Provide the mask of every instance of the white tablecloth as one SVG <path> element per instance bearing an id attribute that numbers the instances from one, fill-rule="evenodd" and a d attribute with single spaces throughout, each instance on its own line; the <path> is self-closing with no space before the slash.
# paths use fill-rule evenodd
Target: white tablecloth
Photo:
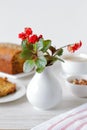
<path id="1" fill-rule="evenodd" d="M 53 109 L 48 111 L 39 111 L 33 108 L 31 104 L 28 101 L 26 97 L 26 95 L 19 99 L 8 103 L 0 103 L 0 129 L 3 130 L 7 129 L 10 130 L 16 129 L 19 130 L 29 130 L 38 125 L 52 118 L 70 110 L 87 102 L 87 99 L 85 98 L 79 98 L 74 96 L 69 90 L 65 84 L 63 79 L 60 75 L 59 77 L 59 72 L 60 68 L 59 64 L 55 64 L 52 69 L 55 76 L 57 77 L 60 82 L 63 92 L 63 98 L 60 104 Z M 17 79 L 15 80 L 19 82 L 27 88 L 27 85 L 30 81 L 33 75 L 29 76 L 23 78 Z"/>

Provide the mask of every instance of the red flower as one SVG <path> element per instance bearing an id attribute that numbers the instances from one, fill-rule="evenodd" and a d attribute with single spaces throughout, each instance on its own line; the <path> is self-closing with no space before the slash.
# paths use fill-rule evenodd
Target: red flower
<path id="1" fill-rule="evenodd" d="M 30 36 L 28 40 L 30 42 L 28 43 L 36 44 L 34 43 L 38 41 L 38 36 L 34 34 L 35 35 Z"/>
<path id="2" fill-rule="evenodd" d="M 81 41 L 78 43 L 73 44 L 75 45 L 68 45 L 67 47 L 68 51 L 73 53 L 74 52 L 80 48 L 82 46 L 82 42 Z"/>
<path id="3" fill-rule="evenodd" d="M 79 46 L 80 48 L 82 45 L 82 41 L 80 41 Z"/>
<path id="4" fill-rule="evenodd" d="M 43 38 L 43 35 L 39 35 L 38 40 L 38 42 L 40 38 Z"/>
<path id="5" fill-rule="evenodd" d="M 23 32 L 21 33 L 17 36 L 23 40 L 27 39 L 26 38 L 26 34 Z"/>
<path id="6" fill-rule="evenodd" d="M 44 37 L 41 35 L 37 36 L 36 34 L 32 34 L 33 32 L 31 28 L 27 27 L 25 29 L 24 27 L 24 32 L 21 33 L 17 36 L 23 40 L 26 40 L 30 43 L 35 44 L 35 42 L 39 42 L 37 41 L 41 40 L 39 39 Z"/>
<path id="7" fill-rule="evenodd" d="M 32 34 L 32 29 L 27 27 L 24 29 L 25 34 L 28 36 Z"/>

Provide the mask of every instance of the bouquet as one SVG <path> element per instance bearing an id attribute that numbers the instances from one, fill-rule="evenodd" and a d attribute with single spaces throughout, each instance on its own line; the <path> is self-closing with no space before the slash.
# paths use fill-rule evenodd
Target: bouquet
<path id="1" fill-rule="evenodd" d="M 63 59 L 60 57 L 64 54 L 63 53 L 64 48 L 67 48 L 68 51 L 72 53 L 73 53 L 77 50 L 82 46 L 82 42 L 81 41 L 77 43 L 65 45 L 65 46 L 58 48 L 57 48 L 52 45 L 52 41 L 48 39 L 45 40 L 43 37 L 43 35 L 39 35 L 38 37 L 38 35 L 33 33 L 32 29 L 30 27 L 26 27 L 23 32 L 19 33 L 18 36 L 21 40 L 21 44 L 22 48 L 21 57 L 25 59 L 24 65 L 23 68 L 24 72 L 30 72 L 34 67 L 38 73 L 41 73 L 45 68 L 45 67 L 53 65 L 55 62 L 59 60 L 59 61 L 63 62 Z"/>

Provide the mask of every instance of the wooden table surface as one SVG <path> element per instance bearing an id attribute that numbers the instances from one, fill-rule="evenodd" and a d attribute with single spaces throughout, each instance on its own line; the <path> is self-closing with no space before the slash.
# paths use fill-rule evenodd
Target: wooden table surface
<path id="1" fill-rule="evenodd" d="M 25 94 L 22 98 L 21 98 L 17 100 L 11 102 L 5 103 L 0 103 L 0 130 L 6 130 L 4 129 L 13 130 L 15 129 L 20 130 L 29 130 L 37 125 L 38 125 L 43 122 L 52 118 L 53 117 L 65 112 L 74 108 L 78 106 L 87 102 L 87 99 L 85 98 L 79 98 L 74 96 L 70 91 L 65 84 L 64 77 L 63 78 L 60 74 L 60 66 L 59 64 L 55 64 L 52 68 L 53 69 L 54 77 L 55 75 L 58 79 L 60 83 L 63 90 L 63 98 L 60 104 L 53 109 L 46 111 L 40 111 L 33 108 L 33 107 L 28 101 Z M 18 79 L 15 80 L 22 83 L 20 84 L 24 84 L 24 85 L 27 89 L 27 85 L 33 76 L 33 75 Z"/>

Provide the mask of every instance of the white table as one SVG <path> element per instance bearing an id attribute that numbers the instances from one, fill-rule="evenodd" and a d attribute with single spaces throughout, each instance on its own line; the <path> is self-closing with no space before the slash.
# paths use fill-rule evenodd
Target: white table
<path id="1" fill-rule="evenodd" d="M 19 130 L 29 130 L 39 124 L 43 122 L 52 118 L 53 117 L 65 112 L 74 108 L 78 106 L 87 102 L 87 99 L 85 98 L 79 98 L 74 96 L 67 87 L 64 82 L 64 78 L 61 78 L 63 77 L 59 75 L 59 64 L 55 64 L 52 68 L 54 71 L 54 73 L 59 80 L 61 84 L 61 86 L 63 90 L 63 98 L 61 104 L 54 109 L 47 111 L 41 111 L 35 110 L 32 106 L 28 101 L 26 97 L 27 96 L 24 96 L 18 100 L 7 103 L 0 104 L 0 129 L 6 129 L 11 130 L 15 129 Z M 30 81 L 33 75 L 31 75 L 31 76 L 19 79 L 16 79 L 26 86 L 27 87 L 28 82 Z"/>

